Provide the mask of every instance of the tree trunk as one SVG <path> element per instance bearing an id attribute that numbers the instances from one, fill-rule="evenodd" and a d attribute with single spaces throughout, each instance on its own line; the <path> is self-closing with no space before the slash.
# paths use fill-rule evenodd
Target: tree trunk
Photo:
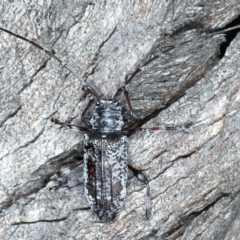
<path id="1" fill-rule="evenodd" d="M 240 239 L 240 210 L 239 206 L 240 190 L 240 113 L 240 60 L 240 35 L 236 36 L 222 58 L 219 58 L 219 46 L 224 40 L 224 34 L 209 34 L 225 26 L 240 15 L 239 0 L 203 1 L 112 1 L 50 1 L 32 1 L 28 3 L 22 1 L 2 1 L 0 8 L 2 20 L 0 26 L 34 41 L 48 49 L 52 49 L 61 60 L 68 63 L 80 76 L 100 90 L 105 97 L 111 97 L 124 82 L 126 74 L 132 74 L 139 66 L 141 70 L 132 80 L 129 85 L 129 94 L 137 120 L 132 127 L 149 127 L 166 125 L 175 126 L 185 126 L 184 132 L 179 128 L 173 131 L 158 131 L 137 133 L 129 138 L 129 163 L 142 171 L 150 180 L 152 207 L 150 222 L 145 219 L 144 201 L 146 191 L 145 186 L 137 181 L 130 172 L 125 207 L 113 222 L 101 223 L 98 218 L 88 207 L 84 194 L 82 167 L 71 173 L 66 184 L 59 184 L 56 174 L 58 170 L 80 152 L 83 134 L 78 134 L 54 124 L 51 119 L 56 118 L 64 122 L 79 123 L 81 115 L 89 100 L 85 94 L 79 81 L 56 61 L 32 45 L 0 31 L 1 112 L 0 110 L 1 142 L 0 198 L 1 204 L 0 235 L 1 239 L 185 239 Z M 151 58 L 156 59 L 144 66 Z M 121 104 L 126 105 L 124 97 Z"/>

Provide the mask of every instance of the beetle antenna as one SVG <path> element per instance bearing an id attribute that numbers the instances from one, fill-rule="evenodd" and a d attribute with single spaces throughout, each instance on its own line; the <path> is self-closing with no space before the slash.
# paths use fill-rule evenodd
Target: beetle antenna
<path id="1" fill-rule="evenodd" d="M 0 30 L 1 30 L 11 35 L 15 36 L 15 37 L 27 42 L 34 46 L 43 51 L 48 55 L 58 61 L 62 66 L 63 67 L 67 69 L 78 79 L 85 89 L 86 91 L 90 93 L 98 99 L 100 96 L 96 89 L 92 86 L 88 84 L 84 81 L 82 77 L 81 77 L 66 63 L 56 56 L 55 56 L 53 52 L 46 49 L 36 43 L 35 42 L 23 37 L 8 30 L 1 27 L 0 26 Z"/>
<path id="2" fill-rule="evenodd" d="M 228 32 L 233 30 L 238 29 L 240 28 L 240 25 L 239 25 L 232 27 L 218 31 L 214 32 L 213 31 L 210 35 L 220 34 Z"/>

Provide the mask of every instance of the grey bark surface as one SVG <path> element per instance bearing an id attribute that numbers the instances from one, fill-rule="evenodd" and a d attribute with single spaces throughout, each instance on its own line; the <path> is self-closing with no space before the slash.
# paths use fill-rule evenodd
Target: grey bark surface
<path id="1" fill-rule="evenodd" d="M 85 1 L 24 1 L 12 2 L 2 1 L 0 6 L 1 20 L 0 26 L 33 40 L 48 49 L 53 49 L 62 60 L 68 63 L 88 82 L 94 85 L 106 96 L 112 96 L 124 82 L 125 76 L 144 64 L 150 56 L 161 56 L 143 68 L 141 72 L 134 77 L 129 87 L 129 94 L 138 120 L 135 125 L 147 127 L 166 125 L 177 126 L 188 126 L 188 132 L 178 131 L 158 131 L 136 134 L 129 138 L 129 163 L 143 171 L 150 181 L 152 204 L 151 222 L 146 221 L 144 208 L 145 186 L 140 183 L 129 172 L 128 189 L 128 196 L 123 210 L 113 223 L 101 223 L 95 214 L 89 210 L 84 195 L 83 181 L 80 168 L 72 173 L 66 185 L 58 185 L 56 171 L 78 153 L 83 134 L 74 133 L 68 129 L 60 128 L 51 122 L 51 118 L 55 117 L 62 121 L 79 122 L 81 114 L 88 101 L 79 82 L 54 60 L 34 47 L 5 33 L 0 32 L 0 76 L 1 80 L 0 129 L 0 238 L 9 240 L 16 239 L 190 239 L 240 239 L 240 110 L 240 34 L 233 40 L 222 59 L 218 58 L 219 46 L 224 40 L 224 35 L 210 35 L 209 31 L 221 28 L 240 15 L 239 0 L 200 1 Z"/>

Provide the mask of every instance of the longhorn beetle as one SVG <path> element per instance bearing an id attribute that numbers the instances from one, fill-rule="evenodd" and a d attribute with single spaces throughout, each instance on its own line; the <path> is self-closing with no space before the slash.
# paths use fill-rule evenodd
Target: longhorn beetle
<path id="1" fill-rule="evenodd" d="M 33 45 L 46 53 L 46 54 L 55 59 L 64 67 L 68 69 L 80 82 L 83 86 L 84 90 L 90 99 L 86 107 L 83 111 L 81 117 L 82 125 L 73 125 L 61 122 L 56 119 L 52 119 L 53 123 L 68 127 L 79 132 L 85 132 L 83 141 L 84 153 L 84 178 L 85 196 L 91 208 L 98 216 L 101 221 L 111 221 L 115 219 L 116 215 L 123 208 L 126 196 L 126 188 L 128 169 L 129 168 L 137 178 L 140 181 L 146 185 L 146 218 L 149 219 L 150 215 L 150 193 L 149 182 L 142 172 L 127 164 L 127 137 L 137 132 L 147 130 L 144 128 L 130 128 L 131 123 L 136 119 L 133 114 L 133 110 L 131 104 L 128 93 L 128 85 L 135 75 L 141 70 L 138 67 L 130 77 L 126 76 L 124 85 L 118 88 L 112 99 L 105 99 L 101 97 L 99 92 L 91 85 L 86 83 L 70 66 L 61 60 L 50 51 L 45 49 L 36 43 L 17 34 L 11 32 L 1 27 L 0 30 L 23 40 Z M 124 93 L 130 114 L 130 119 L 127 120 L 123 119 L 124 111 L 119 101 L 120 96 Z M 86 116 L 92 106 L 94 106 L 94 110 L 91 117 Z M 164 127 L 154 127 L 149 130 L 156 130 L 165 129 Z M 147 61 L 144 66 L 157 58 L 154 57 Z M 74 168 L 78 165 L 74 163 Z"/>
<path id="2" fill-rule="evenodd" d="M 68 127 L 79 132 L 85 132 L 83 141 L 84 151 L 84 178 L 85 196 L 91 208 L 98 216 L 101 221 L 112 221 L 121 210 L 123 208 L 126 196 L 126 188 L 128 168 L 133 172 L 137 179 L 146 185 L 146 218 L 149 219 L 150 215 L 150 189 L 148 180 L 141 171 L 129 165 L 127 161 L 127 137 L 137 132 L 146 130 L 146 128 L 131 128 L 131 123 L 137 119 L 133 116 L 133 111 L 128 93 L 128 86 L 134 76 L 142 70 L 137 67 L 131 76 L 126 75 L 125 84 L 118 88 L 112 99 L 103 99 L 100 94 L 92 85 L 88 84 L 67 64 L 61 60 L 50 51 L 45 49 L 34 42 L 0 27 L 0 30 L 23 40 L 33 45 L 46 53 L 46 54 L 55 59 L 65 68 L 69 70 L 80 82 L 83 86 L 84 91 L 87 93 L 90 99 L 86 107 L 82 113 L 81 118 L 83 125 L 73 125 L 61 122 L 55 119 L 52 119 L 53 122 L 59 125 Z M 130 115 L 130 119 L 124 119 L 124 110 L 120 104 L 119 99 L 123 93 L 126 99 L 127 104 Z M 172 127 L 161 126 L 159 127 L 147 128 L 151 130 L 174 130 Z M 157 55 L 149 59 L 143 66 L 148 64 L 160 56 Z M 92 106 L 94 106 L 94 110 L 91 117 L 86 116 Z M 240 27 L 229 28 L 229 29 L 213 33 L 214 34 L 222 33 Z"/>

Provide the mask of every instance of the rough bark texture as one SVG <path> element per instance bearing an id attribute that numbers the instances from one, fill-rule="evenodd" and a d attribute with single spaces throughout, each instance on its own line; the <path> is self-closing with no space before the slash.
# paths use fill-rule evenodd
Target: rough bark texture
<path id="1" fill-rule="evenodd" d="M 52 116 L 64 121 L 77 122 L 88 101 L 79 82 L 56 62 L 32 46 L 0 31 L 0 75 L 1 79 L 0 144 L 0 181 L 0 199 L 1 203 L 0 236 L 1 240 L 24 239 L 205 239 L 240 239 L 240 141 L 240 69 L 240 35 L 236 36 L 222 59 L 218 58 L 219 45 L 225 40 L 223 35 L 210 35 L 209 31 L 223 27 L 240 15 L 239 0 L 207 1 L 203 0 L 165 1 L 52 1 L 36 1 L 2 1 L 0 6 L 1 26 L 35 41 L 49 49 L 53 48 L 59 57 L 70 64 L 78 73 L 96 86 L 106 96 L 112 95 L 124 82 L 125 74 L 132 72 L 136 66 L 141 66 L 151 55 L 160 55 L 159 59 L 146 66 L 140 74 L 136 75 L 130 85 L 130 95 L 136 114 L 139 118 L 137 125 L 156 126 L 164 124 L 171 125 L 189 125 L 188 133 L 177 131 L 156 131 L 152 133 L 137 134 L 129 139 L 129 163 L 143 171 L 150 181 L 152 201 L 152 214 L 150 224 L 145 219 L 144 203 L 145 187 L 129 174 L 128 197 L 123 210 L 113 223 L 100 223 L 96 215 L 89 210 L 84 195 L 82 175 L 73 173 L 67 186 L 54 187 L 57 183 L 55 174 L 59 167 L 77 154 L 78 143 L 82 141 L 82 135 L 58 127 L 51 122 Z"/>

